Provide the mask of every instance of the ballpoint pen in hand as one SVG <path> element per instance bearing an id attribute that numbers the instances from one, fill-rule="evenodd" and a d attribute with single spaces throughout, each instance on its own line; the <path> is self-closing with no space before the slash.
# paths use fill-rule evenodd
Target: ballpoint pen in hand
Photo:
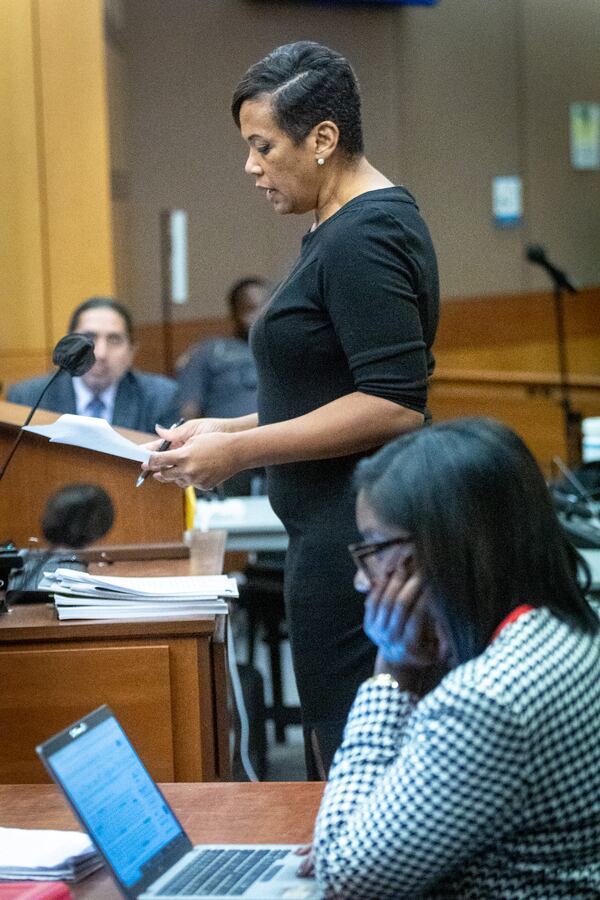
<path id="1" fill-rule="evenodd" d="M 146 479 L 150 473 L 150 470 L 145 470 L 140 473 L 137 479 L 136 483 L 136 487 L 141 486 Z M 168 440 L 163 440 L 156 452 L 162 452 L 168 450 L 172 443 Z M 185 418 L 181 418 L 171 426 L 169 427 L 174 428 L 178 427 L 185 422 Z"/>

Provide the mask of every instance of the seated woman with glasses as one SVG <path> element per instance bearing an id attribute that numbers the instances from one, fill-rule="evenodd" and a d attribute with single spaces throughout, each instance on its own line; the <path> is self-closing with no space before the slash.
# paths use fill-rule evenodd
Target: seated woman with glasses
<path id="1" fill-rule="evenodd" d="M 326 897 L 361 898 L 567 898 L 600 896 L 600 623 L 578 583 L 579 560 L 560 530 L 542 474 L 524 444 L 514 433 L 494 421 L 473 419 L 441 424 L 395 441 L 357 467 L 357 521 L 366 543 L 350 547 L 358 567 L 357 582 L 367 593 L 364 628 L 378 647 L 375 675 L 360 687 L 332 768 L 316 825 L 314 845 L 316 872 Z"/>

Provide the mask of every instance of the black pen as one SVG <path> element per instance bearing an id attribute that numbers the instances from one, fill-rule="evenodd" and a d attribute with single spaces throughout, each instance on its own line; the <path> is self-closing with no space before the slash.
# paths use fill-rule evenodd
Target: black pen
<path id="1" fill-rule="evenodd" d="M 150 473 L 150 470 L 145 470 L 140 473 L 137 479 L 136 483 L 136 487 L 141 486 Z M 172 443 L 168 440 L 163 440 L 156 452 L 162 452 L 168 450 Z M 174 428 L 178 427 L 185 422 L 185 418 L 181 418 L 171 426 L 169 427 Z"/>

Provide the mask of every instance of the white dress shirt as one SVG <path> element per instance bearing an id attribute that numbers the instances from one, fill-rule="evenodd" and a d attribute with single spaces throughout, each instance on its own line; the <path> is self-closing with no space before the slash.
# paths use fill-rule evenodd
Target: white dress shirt
<path id="1" fill-rule="evenodd" d="M 88 408 L 89 404 L 97 397 L 104 403 L 104 410 L 101 417 L 111 424 L 113 418 L 116 394 L 118 385 L 114 383 L 99 394 L 95 394 L 85 383 L 81 377 L 73 377 L 73 386 L 75 394 L 77 415 L 90 415 Z"/>

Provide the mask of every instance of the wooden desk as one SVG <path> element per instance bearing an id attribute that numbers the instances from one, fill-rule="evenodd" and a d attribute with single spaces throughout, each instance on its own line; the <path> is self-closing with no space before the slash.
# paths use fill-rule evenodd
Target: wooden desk
<path id="1" fill-rule="evenodd" d="M 286 783 L 173 784 L 160 786 L 193 843 L 227 842 L 252 843 L 307 843 L 311 840 L 314 821 L 324 788 L 323 783 Z M 0 826 L 12 827 L 71 829 L 80 827 L 71 814 L 61 793 L 54 785 L 0 785 Z M 103 869 L 72 888 L 75 900 L 115 900 L 120 896 L 110 876 Z"/>
<path id="2" fill-rule="evenodd" d="M 224 616 L 209 615 L 167 620 L 123 622 L 93 621 L 58 621 L 52 605 L 15 606 L 0 619 L 0 783 L 10 784 L 37 783 L 49 780 L 35 753 L 36 745 L 105 702 L 114 710 L 153 777 L 158 781 L 209 781 L 230 778 L 228 723 L 226 688 Z"/>

